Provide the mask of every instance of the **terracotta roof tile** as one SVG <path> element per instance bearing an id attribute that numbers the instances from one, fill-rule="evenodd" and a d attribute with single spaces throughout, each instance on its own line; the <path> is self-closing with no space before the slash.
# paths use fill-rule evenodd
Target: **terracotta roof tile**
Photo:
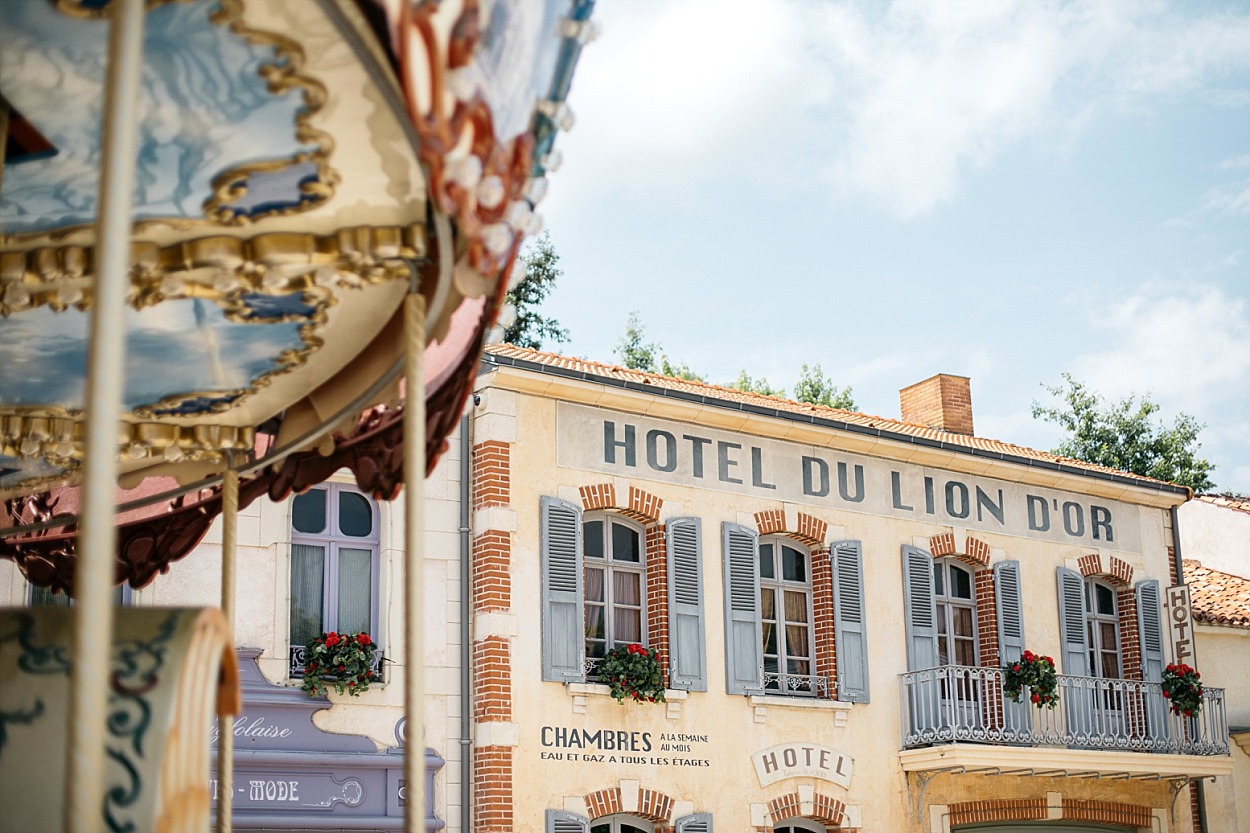
<path id="1" fill-rule="evenodd" d="M 1216 494 L 1197 495 L 1197 499 L 1207 503 L 1232 509 L 1250 514 L 1250 497 L 1231 494 L 1220 495 Z"/>
<path id="2" fill-rule="evenodd" d="M 720 400 L 752 405 L 803 415 L 824 418 L 931 440 L 958 446 L 1066 466 L 1093 472 L 1130 477 L 1145 483 L 1163 483 L 1158 480 L 997 440 L 954 433 L 896 419 L 776 398 L 717 385 L 673 378 L 584 359 L 504 344 L 492 344 L 484 348 L 487 354 L 530 362 L 574 372 L 710 397 Z"/>
<path id="3" fill-rule="evenodd" d="M 1250 579 L 1206 568 L 1199 561 L 1186 559 L 1183 563 L 1185 580 L 1190 589 L 1191 603 L 1195 619 L 1200 622 L 1250 627 Z"/>

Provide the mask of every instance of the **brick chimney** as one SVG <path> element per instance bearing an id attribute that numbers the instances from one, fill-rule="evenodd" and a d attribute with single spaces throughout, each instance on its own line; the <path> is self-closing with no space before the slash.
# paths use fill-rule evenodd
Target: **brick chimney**
<path id="1" fill-rule="evenodd" d="M 945 374 L 939 374 L 900 390 L 901 420 L 971 437 L 974 433 L 969 377 Z"/>

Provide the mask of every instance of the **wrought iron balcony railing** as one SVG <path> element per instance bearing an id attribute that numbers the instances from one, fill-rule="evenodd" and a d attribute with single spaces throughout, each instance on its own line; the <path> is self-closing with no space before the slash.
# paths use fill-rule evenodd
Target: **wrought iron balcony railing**
<path id="1" fill-rule="evenodd" d="M 823 698 L 828 696 L 828 678 L 823 676 L 791 674 L 776 672 L 764 672 L 764 693 L 791 696 L 819 697 Z"/>
<path id="2" fill-rule="evenodd" d="M 1003 677 L 1000 669 L 959 666 L 943 666 L 901 674 L 903 748 L 962 741 L 1016 745 L 1050 745 L 1077 748 L 1199 755 L 1228 754 L 1230 737 L 1223 689 L 1205 688 L 1202 709 L 1191 717 L 1172 715 L 1159 683 L 1089 677 L 1057 676 L 1059 699 L 1056 709 L 1038 708 L 1030 702 L 1027 688 L 1018 704 L 1003 694 Z"/>
<path id="3" fill-rule="evenodd" d="M 304 675 L 307 650 L 306 646 L 300 645 L 290 645 L 288 655 L 288 677 L 292 679 L 301 679 Z M 383 650 L 375 650 L 373 661 L 370 666 L 374 673 L 376 682 L 384 682 L 383 669 L 385 661 Z"/>

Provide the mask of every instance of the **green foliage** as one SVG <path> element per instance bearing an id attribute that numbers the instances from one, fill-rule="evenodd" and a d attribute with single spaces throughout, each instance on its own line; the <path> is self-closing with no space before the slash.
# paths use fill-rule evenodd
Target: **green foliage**
<path id="1" fill-rule="evenodd" d="M 564 272 L 558 267 L 559 257 L 552 245 L 548 234 L 544 233 L 518 257 L 519 262 L 513 268 L 523 268 L 526 274 L 507 292 L 506 301 L 516 309 L 516 319 L 504 330 L 503 341 L 513 345 L 540 350 L 544 339 L 549 339 L 557 343 L 563 343 L 569 340 L 568 330 L 561 327 L 555 318 L 542 316 L 537 312 L 537 308 L 554 288 L 556 281 Z"/>
<path id="2" fill-rule="evenodd" d="M 618 342 L 614 352 L 620 358 L 622 366 L 631 369 L 699 382 L 705 381 L 704 377 L 694 372 L 686 363 L 674 364 L 666 355 L 658 343 L 645 341 L 645 326 L 641 320 L 639 311 L 630 311 L 627 321 L 625 333 Z"/>
<path id="3" fill-rule="evenodd" d="M 824 375 L 820 365 L 815 363 L 811 368 L 804 362 L 801 369 L 800 378 L 795 387 L 794 395 L 797 401 L 847 410 L 856 410 L 850 386 L 838 389 L 830 379 Z"/>
<path id="4" fill-rule="evenodd" d="M 1015 702 L 1020 703 L 1027 687 L 1029 699 L 1038 709 L 1044 708 L 1053 709 L 1058 705 L 1057 680 L 1056 669 L 1052 658 L 1025 650 L 1021 658 L 1015 662 L 1003 666 L 1003 676 L 1004 694 Z"/>
<path id="5" fill-rule="evenodd" d="M 616 647 L 608 651 L 596 669 L 599 679 L 610 687 L 612 697 L 623 705 L 627 696 L 635 702 L 665 702 L 665 685 L 656 650 L 645 648 L 638 644 L 631 644 Z"/>
<path id="6" fill-rule="evenodd" d="M 786 398 L 785 388 L 773 388 L 764 377 L 754 379 L 743 369 L 736 380 L 724 386 L 746 392 L 752 392 L 766 396 L 781 398 Z"/>
<path id="7" fill-rule="evenodd" d="M 333 686 L 338 693 L 357 696 L 368 689 L 375 676 L 372 666 L 375 655 L 375 646 L 367 633 L 350 634 L 330 632 L 314 638 L 307 644 L 304 676 L 301 688 L 313 697 L 327 695 L 329 686 Z"/>
<path id="8" fill-rule="evenodd" d="M 1171 428 L 1155 424 L 1151 419 L 1160 407 L 1148 398 L 1132 396 L 1115 403 L 1108 403 L 1065 372 L 1063 376 L 1067 386 L 1046 387 L 1047 392 L 1062 399 L 1063 405 L 1047 407 L 1034 401 L 1032 412 L 1034 417 L 1059 424 L 1068 434 L 1054 452 L 1072 458 L 1190 487 L 1196 492 L 1209 491 L 1215 485 L 1209 476 L 1216 466 L 1195 455 L 1201 446 L 1198 435 L 1203 426 L 1190 415 L 1180 414 Z"/>

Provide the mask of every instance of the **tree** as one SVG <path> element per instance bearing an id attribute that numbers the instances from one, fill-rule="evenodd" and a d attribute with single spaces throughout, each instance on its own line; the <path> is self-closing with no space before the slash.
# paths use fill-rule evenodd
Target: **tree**
<path id="1" fill-rule="evenodd" d="M 626 368 L 694 381 L 703 382 L 704 378 L 693 371 L 684 363 L 673 363 L 657 343 L 644 341 L 645 326 L 642 322 L 639 314 L 636 310 L 629 313 L 625 333 L 618 342 L 614 351 Z"/>
<path id="2" fill-rule="evenodd" d="M 786 393 L 784 388 L 773 388 L 764 376 L 754 380 L 744 368 L 740 373 L 736 381 L 725 384 L 725 387 L 732 388 L 746 392 L 752 392 L 767 396 L 785 399 Z"/>
<path id="3" fill-rule="evenodd" d="M 558 343 L 568 342 L 569 338 L 568 330 L 562 327 L 555 318 L 542 316 L 537 312 L 537 308 L 554 288 L 556 280 L 564 273 L 558 267 L 559 257 L 551 243 L 549 235 L 545 232 L 521 254 L 516 268 L 524 268 L 524 276 L 506 293 L 506 301 L 516 309 L 516 316 L 512 323 L 504 329 L 503 341 L 514 345 L 539 350 L 545 338 Z"/>
<path id="4" fill-rule="evenodd" d="M 1203 427 L 1190 415 L 1181 413 L 1170 428 L 1151 420 L 1160 407 L 1147 397 L 1130 396 L 1118 402 L 1108 403 L 1065 372 L 1063 376 L 1066 386 L 1045 386 L 1048 393 L 1063 400 L 1060 406 L 1044 406 L 1035 401 L 1032 408 L 1033 417 L 1059 424 L 1068 434 L 1053 453 L 1144 476 L 1188 486 L 1196 492 L 1209 491 L 1215 485 L 1208 475 L 1216 468 L 1212 463 L 1195 455 L 1201 446 L 1197 436 Z"/>
<path id="5" fill-rule="evenodd" d="M 816 364 L 809 369 L 808 364 L 802 364 L 800 378 L 795 387 L 794 393 L 796 401 L 854 411 L 855 406 L 850 386 L 838 389 L 829 378 L 825 377 L 819 364 Z"/>

